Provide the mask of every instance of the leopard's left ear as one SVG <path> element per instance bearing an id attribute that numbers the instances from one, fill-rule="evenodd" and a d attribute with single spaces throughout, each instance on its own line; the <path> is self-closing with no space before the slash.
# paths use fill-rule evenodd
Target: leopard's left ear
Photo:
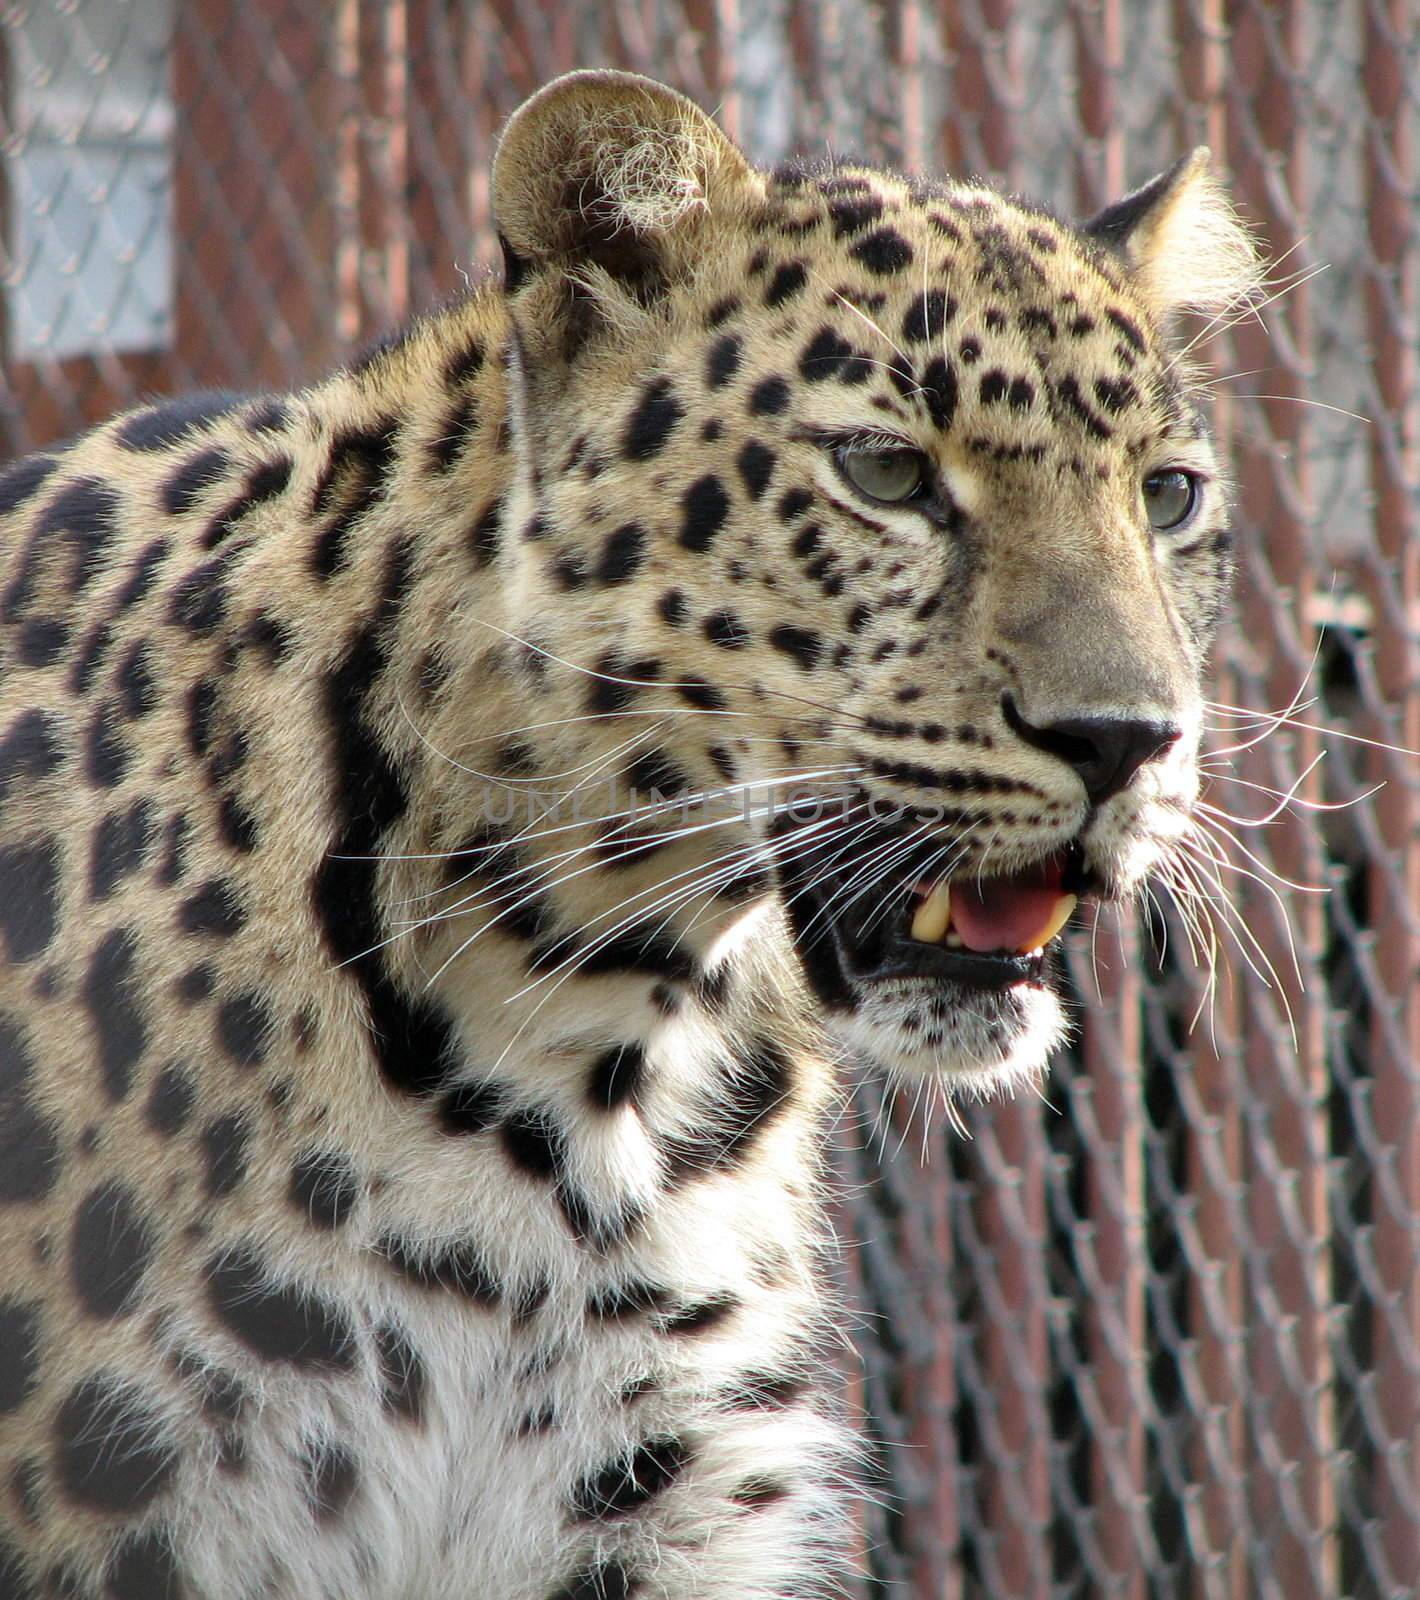
<path id="1" fill-rule="evenodd" d="M 1245 300 L 1259 285 L 1263 269 L 1252 238 L 1211 169 L 1209 150 L 1201 147 L 1134 192 L 1111 205 L 1083 225 L 1082 231 L 1122 257 L 1138 294 L 1165 321 L 1183 309 L 1212 313 Z"/>

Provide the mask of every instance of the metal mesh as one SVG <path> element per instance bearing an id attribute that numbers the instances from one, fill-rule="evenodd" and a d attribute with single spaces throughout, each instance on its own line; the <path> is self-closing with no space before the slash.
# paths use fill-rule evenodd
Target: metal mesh
<path id="1" fill-rule="evenodd" d="M 987 173 L 1073 213 L 1093 207 L 1200 141 L 1212 144 L 1291 291 L 1213 345 L 1220 428 L 1241 480 L 1241 607 L 1216 669 L 1214 749 L 1260 742 L 1214 761 L 1213 805 L 1269 823 L 1240 829 L 1220 873 L 1239 933 L 1211 992 L 1174 905 L 1082 935 L 1070 954 L 1081 1028 L 1041 1100 L 966 1109 L 970 1140 L 861 1084 L 842 1138 L 846 1286 L 857 1313 L 848 1382 L 867 1432 L 873 1497 L 862 1527 L 862 1596 L 1391 1597 L 1420 1593 L 1420 766 L 1383 745 L 1420 749 L 1420 541 L 1416 541 L 1417 175 L 1420 21 L 1408 0 L 896 0 L 630 0 L 585 7 L 540 0 L 70 0 L 0 6 L 0 210 L 6 243 L 0 280 L 0 445 L 11 454 L 65 435 L 141 394 L 202 384 L 242 388 L 300 383 L 364 337 L 460 287 L 491 256 L 487 172 L 496 127 L 525 94 L 570 65 L 623 64 L 676 83 L 719 114 L 759 161 L 825 144 L 903 165 Z M 1254 720 L 1301 700 L 1295 726 Z"/>

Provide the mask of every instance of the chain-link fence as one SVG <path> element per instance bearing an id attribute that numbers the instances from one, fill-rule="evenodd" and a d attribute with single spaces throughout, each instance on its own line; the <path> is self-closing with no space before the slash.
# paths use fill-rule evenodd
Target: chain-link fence
<path id="1" fill-rule="evenodd" d="M 0 5 L 1 446 L 7 455 L 66 434 L 141 394 L 198 384 L 242 388 L 299 383 L 410 310 L 457 291 L 491 258 L 487 171 L 497 127 L 524 94 L 571 65 L 622 64 L 675 83 L 717 113 L 759 161 L 826 145 L 907 166 L 989 174 L 1074 214 L 1091 209 L 1199 141 L 1212 145 L 1289 289 L 1214 347 L 1219 426 L 1241 480 L 1241 607 L 1217 669 L 1211 823 L 1236 835 L 1199 880 L 1235 931 L 1215 988 L 1188 952 L 1189 930 L 1166 901 L 1137 926 L 1102 922 L 1071 953 L 1082 1028 L 1042 1100 L 968 1109 L 969 1140 L 862 1085 L 843 1149 L 847 1289 L 858 1314 L 849 1382 L 870 1441 L 873 1496 L 862 1532 L 863 1596 L 1394 1597 L 1420 1591 L 1420 761 L 1386 747 L 1420 750 L 1420 541 L 1417 537 L 1417 265 L 1420 12 L 1407 0 L 644 0 L 41 0 Z"/>

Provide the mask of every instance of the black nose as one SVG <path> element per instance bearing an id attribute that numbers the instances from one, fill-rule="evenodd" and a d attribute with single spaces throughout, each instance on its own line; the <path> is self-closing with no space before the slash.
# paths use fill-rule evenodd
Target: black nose
<path id="1" fill-rule="evenodd" d="M 1002 711 L 1009 726 L 1027 743 L 1064 761 L 1078 773 L 1092 804 L 1099 805 L 1126 787 L 1141 766 L 1165 753 L 1180 738 L 1182 730 L 1171 722 L 1101 716 L 1066 718 L 1041 726 L 1025 721 L 1009 693 L 1002 698 Z"/>

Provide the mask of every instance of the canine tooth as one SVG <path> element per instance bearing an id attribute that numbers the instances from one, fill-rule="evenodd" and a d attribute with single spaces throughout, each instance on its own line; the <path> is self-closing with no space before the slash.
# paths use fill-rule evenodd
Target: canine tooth
<path id="1" fill-rule="evenodd" d="M 1072 893 L 1059 895 L 1049 915 L 1041 930 L 1020 946 L 1020 953 L 1027 954 L 1044 948 L 1062 929 L 1078 903 L 1078 896 Z"/>
<path id="2" fill-rule="evenodd" d="M 948 948 L 963 948 L 964 942 L 959 934 L 953 930 L 949 930 L 945 939 L 945 943 Z"/>
<path id="3" fill-rule="evenodd" d="M 950 923 L 950 891 L 946 882 L 938 882 L 917 908 L 911 923 L 911 934 L 914 939 L 923 942 L 936 944 L 941 942 L 947 933 Z"/>

